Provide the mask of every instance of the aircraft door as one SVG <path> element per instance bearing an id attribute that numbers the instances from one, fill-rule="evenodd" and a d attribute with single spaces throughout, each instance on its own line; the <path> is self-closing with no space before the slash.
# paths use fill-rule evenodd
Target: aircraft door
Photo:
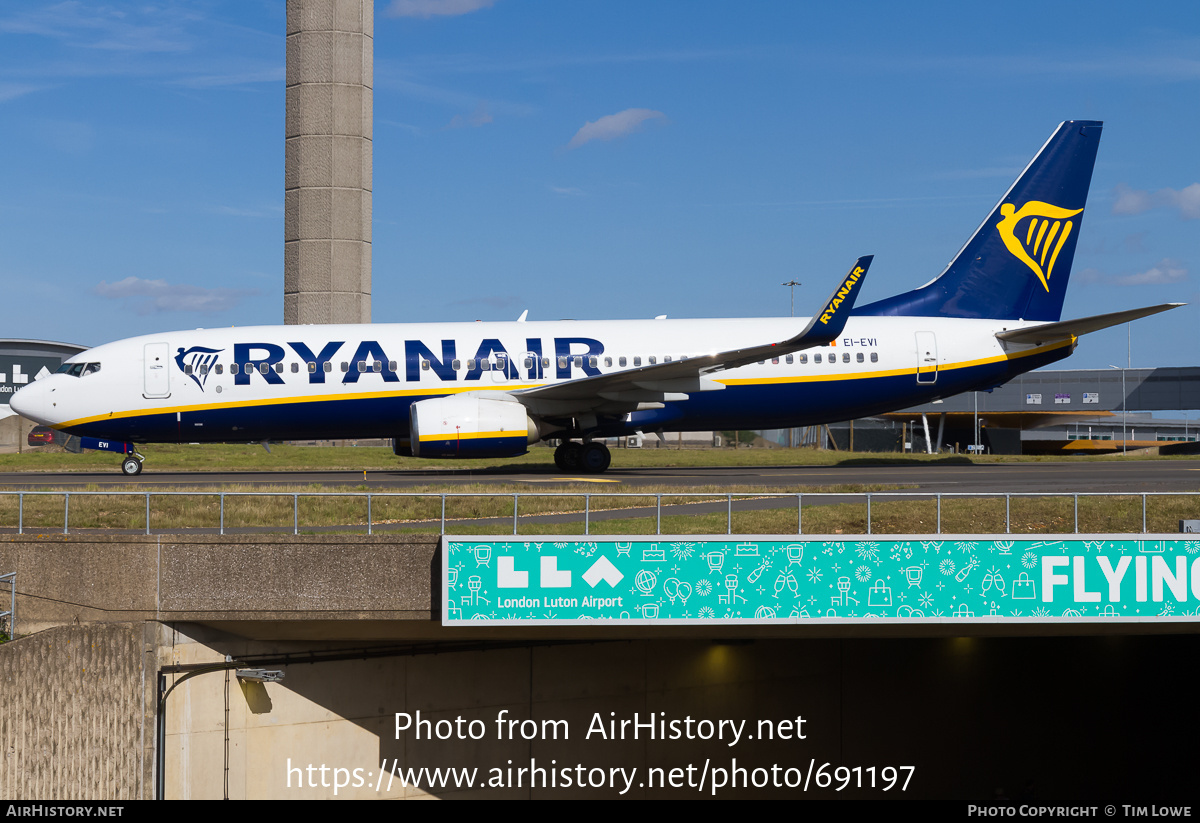
<path id="1" fill-rule="evenodd" d="M 169 344 L 165 342 L 144 344 L 144 397 L 149 398 L 165 398 L 170 396 L 169 379 Z"/>
<path id="2" fill-rule="evenodd" d="M 935 333 L 927 331 L 915 332 L 917 352 L 917 384 L 932 384 L 936 382 L 938 365 L 938 359 Z"/>
<path id="3" fill-rule="evenodd" d="M 531 380 L 540 380 L 545 378 L 544 369 L 541 362 L 542 356 L 540 352 L 526 351 L 521 356 L 521 360 L 518 365 L 520 378 Z"/>
<path id="4" fill-rule="evenodd" d="M 508 371 L 511 367 L 509 363 L 509 358 L 503 353 L 492 352 L 489 356 L 491 374 L 493 383 L 503 384 L 508 382 Z"/>

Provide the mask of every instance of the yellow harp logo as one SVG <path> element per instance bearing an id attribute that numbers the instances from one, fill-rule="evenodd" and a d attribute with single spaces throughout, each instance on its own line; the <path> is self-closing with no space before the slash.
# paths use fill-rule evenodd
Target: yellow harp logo
<path id="1" fill-rule="evenodd" d="M 997 230 L 1007 249 L 1037 275 L 1048 293 L 1049 281 L 1059 253 L 1069 237 L 1073 227 L 1073 221 L 1065 219 L 1082 213 L 1083 209 L 1073 210 L 1064 209 L 1041 201 L 1028 201 L 1018 211 L 1013 204 L 1005 203 L 1001 205 L 1001 212 L 1004 217 L 997 225 Z M 1018 226 L 1025 218 L 1030 218 L 1022 236 Z"/>

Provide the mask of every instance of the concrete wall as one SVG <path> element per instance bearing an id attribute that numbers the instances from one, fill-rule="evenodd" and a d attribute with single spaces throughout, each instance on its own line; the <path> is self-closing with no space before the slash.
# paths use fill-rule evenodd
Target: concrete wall
<path id="1" fill-rule="evenodd" d="M 344 621 L 352 627 L 359 621 L 429 621 L 433 613 L 432 563 L 438 540 L 435 536 L 399 537 L 249 536 L 229 537 L 72 535 L 0 535 L 0 570 L 16 572 L 18 636 L 74 622 L 152 620 L 282 621 L 303 624 L 309 621 Z"/>
<path id="2" fill-rule="evenodd" d="M 373 64 L 373 0 L 287 0 L 287 51 L 285 172 L 285 267 L 284 308 L 285 324 L 371 322 L 371 268 Z"/>
<path id="3" fill-rule="evenodd" d="M 153 783 L 154 697 L 157 625 L 136 623 L 62 626 L 0 646 L 0 796 L 10 800 L 127 800 L 151 797 Z"/>
<path id="4" fill-rule="evenodd" d="M 39 447 L 32 447 L 27 444 L 27 438 L 30 431 L 34 428 L 35 424 L 15 414 L 10 414 L 0 419 L 0 454 L 11 453 L 17 453 L 34 450 Z"/>

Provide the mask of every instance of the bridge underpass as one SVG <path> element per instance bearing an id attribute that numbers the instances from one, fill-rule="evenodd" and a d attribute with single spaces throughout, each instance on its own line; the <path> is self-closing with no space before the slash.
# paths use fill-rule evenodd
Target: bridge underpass
<path id="1" fill-rule="evenodd" d="M 998 788 L 1014 799 L 1103 798 L 1118 790 L 1107 776 L 1119 769 L 1128 785 L 1188 786 L 1190 764 L 1167 743 L 1200 728 L 1194 712 L 1167 723 L 1142 723 L 1135 712 L 1111 712 L 1120 695 L 1186 693 L 1198 674 L 1194 623 L 1099 626 L 889 626 L 441 627 L 436 536 L 0 536 L 0 568 L 16 570 L 20 640 L 0 646 L 0 670 L 8 673 L 0 709 L 13 751 L 0 768 L 0 790 L 8 797 L 153 797 L 160 773 L 165 797 L 330 797 L 332 788 L 299 782 L 297 763 L 388 772 L 391 789 L 368 782 L 342 789 L 338 797 L 618 797 L 613 787 L 400 786 L 395 776 L 410 768 L 506 768 L 550 763 L 640 770 L 700 767 L 807 768 L 808 761 L 853 767 L 916 766 L 908 797 L 992 798 Z M 779 723 L 805 718 L 804 740 L 614 740 L 586 734 L 594 722 L 661 713 L 660 717 Z M 483 739 L 417 739 L 410 730 L 396 735 L 396 713 L 414 718 L 418 710 L 427 721 L 479 720 L 487 731 Z M 718 790 L 717 797 L 883 797 L 880 791 L 743 786 Z M 568 737 L 500 738 L 496 718 L 564 721 Z M 695 787 L 646 786 L 635 784 L 624 797 L 699 797 Z M 277 684 L 238 680 L 235 671 L 247 667 L 276 668 L 285 674 Z M 1103 717 L 1106 747 L 1079 749 Z M 158 695 L 178 682 L 164 704 L 159 744 Z M 1054 699 L 1038 698 L 1040 684 L 1054 684 Z M 77 751 L 67 760 L 46 754 Z"/>

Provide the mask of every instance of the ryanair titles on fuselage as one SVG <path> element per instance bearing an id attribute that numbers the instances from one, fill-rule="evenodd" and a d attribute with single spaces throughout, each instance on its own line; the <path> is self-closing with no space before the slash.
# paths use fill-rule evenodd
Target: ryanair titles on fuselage
<path id="1" fill-rule="evenodd" d="M 308 384 L 325 384 L 334 372 L 334 361 L 349 362 L 349 368 L 339 376 L 341 384 L 357 384 L 363 375 L 378 375 L 385 383 L 402 381 L 399 372 L 403 368 L 405 382 L 418 382 L 424 369 L 430 371 L 443 381 L 458 381 L 461 373 L 454 368 L 454 361 L 460 359 L 455 339 L 444 339 L 432 346 L 421 340 L 410 339 L 403 342 L 403 364 L 392 369 L 395 351 L 389 352 L 376 340 L 360 341 L 350 356 L 347 341 L 329 341 L 316 352 L 305 342 L 290 342 L 286 344 L 303 362 L 316 364 L 307 371 Z M 483 339 L 473 353 L 466 357 L 471 365 L 460 378 L 464 381 L 479 380 L 485 370 L 502 369 L 507 379 L 571 379 L 574 368 L 589 376 L 600 375 L 600 370 L 589 359 L 604 353 L 605 347 L 598 339 L 584 337 L 554 337 L 552 341 L 553 358 L 544 357 L 544 341 L 540 338 L 526 338 L 524 350 L 512 353 L 496 338 Z M 285 382 L 275 365 L 285 361 L 289 354 L 283 345 L 265 342 L 249 342 L 233 344 L 232 359 L 235 385 L 250 385 L 253 374 L 258 374 L 269 384 L 281 385 Z M 220 350 L 204 349 L 207 368 L 213 368 L 220 360 Z M 198 347 L 187 349 L 180 347 L 176 359 L 182 368 L 185 361 Z M 382 363 L 378 370 L 372 367 L 375 362 Z M 367 365 L 360 371 L 359 362 Z"/>

